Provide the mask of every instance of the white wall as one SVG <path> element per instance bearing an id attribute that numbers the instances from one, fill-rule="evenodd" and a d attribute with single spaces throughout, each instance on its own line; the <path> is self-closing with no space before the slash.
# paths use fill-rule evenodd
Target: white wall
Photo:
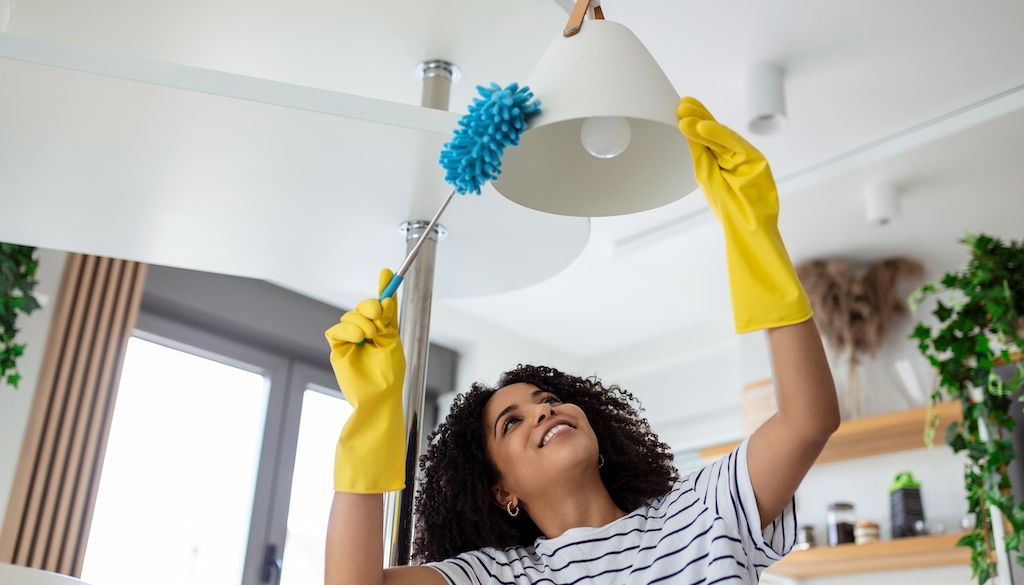
<path id="1" fill-rule="evenodd" d="M 22 378 L 17 391 L 0 380 L 0 525 L 2 525 L 16 470 L 22 442 L 37 382 L 65 262 L 66 253 L 40 249 L 36 255 L 39 262 L 36 292 L 41 301 L 45 301 L 41 309 L 28 316 L 21 316 L 18 320 L 19 335 L 18 342 L 26 344 L 25 354 L 17 362 Z"/>
<path id="2" fill-rule="evenodd" d="M 655 433 L 675 451 L 729 441 L 738 437 L 741 431 L 740 398 L 741 379 L 737 337 L 726 331 L 716 332 L 689 330 L 678 330 L 588 361 L 588 370 L 610 383 L 618 384 L 638 397 Z"/>
<path id="3" fill-rule="evenodd" d="M 454 391 L 438 398 L 438 418 L 443 420 L 455 395 L 468 390 L 473 382 L 494 384 L 500 374 L 522 363 L 551 366 L 570 373 L 581 375 L 588 374 L 581 359 L 557 348 L 557 338 L 553 338 L 551 344 L 539 344 L 512 331 L 490 323 L 452 307 L 442 301 L 436 301 L 432 307 L 431 339 L 459 352 L 457 373 Z"/>

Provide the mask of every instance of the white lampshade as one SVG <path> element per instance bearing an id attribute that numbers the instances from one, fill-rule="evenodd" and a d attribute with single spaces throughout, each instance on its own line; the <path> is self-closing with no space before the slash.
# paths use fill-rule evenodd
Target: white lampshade
<path id="1" fill-rule="evenodd" d="M 697 189 L 686 139 L 678 132 L 675 112 L 679 95 L 649 52 L 626 26 L 606 20 L 587 20 L 578 34 L 567 38 L 559 35 L 544 54 L 528 83 L 541 103 L 542 112 L 523 135 L 520 146 L 504 152 L 502 177 L 493 185 L 502 195 L 523 206 L 554 214 L 595 217 L 625 214 L 647 210 L 670 203 Z M 628 148 L 616 157 L 602 159 L 587 152 L 581 141 L 581 128 L 588 118 L 624 118 L 630 127 Z"/>

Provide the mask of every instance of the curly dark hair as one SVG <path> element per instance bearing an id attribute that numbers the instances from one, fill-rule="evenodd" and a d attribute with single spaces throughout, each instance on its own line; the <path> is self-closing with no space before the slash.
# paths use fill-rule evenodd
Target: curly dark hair
<path id="1" fill-rule="evenodd" d="M 526 513 L 514 519 L 495 504 L 491 488 L 500 479 L 497 470 L 487 453 L 483 413 L 487 401 L 500 388 L 517 383 L 527 383 L 554 394 L 563 402 L 574 404 L 582 409 L 595 433 L 605 462 L 601 469 L 601 476 L 615 504 L 621 509 L 630 511 L 669 491 L 678 477 L 669 447 L 653 433 L 638 401 L 631 393 L 615 385 L 606 386 L 596 377 L 580 378 L 549 367 L 520 364 L 514 369 L 504 373 L 494 389 L 475 382 L 469 391 L 457 396 L 446 419 L 429 437 L 427 450 L 418 463 L 421 478 L 415 500 L 416 515 L 413 560 L 418 563 L 438 561 L 484 547 L 502 548 L 531 545 L 542 533 Z"/>

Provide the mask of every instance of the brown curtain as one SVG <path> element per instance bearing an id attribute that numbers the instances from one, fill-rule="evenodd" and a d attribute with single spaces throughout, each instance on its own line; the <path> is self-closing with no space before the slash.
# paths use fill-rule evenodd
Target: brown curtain
<path id="1" fill-rule="evenodd" d="M 0 540 L 0 561 L 76 576 L 80 575 L 125 349 L 137 318 L 147 268 L 146 264 L 69 253 L 52 322 Z"/>

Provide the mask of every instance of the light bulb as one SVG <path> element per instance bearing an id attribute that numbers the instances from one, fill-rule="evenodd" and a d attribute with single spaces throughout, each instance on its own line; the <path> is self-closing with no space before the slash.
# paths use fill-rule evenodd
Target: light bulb
<path id="1" fill-rule="evenodd" d="M 614 158 L 624 152 L 631 142 L 631 127 L 624 117 L 592 117 L 585 120 L 581 128 L 581 142 L 585 150 L 594 157 L 604 159 Z"/>

